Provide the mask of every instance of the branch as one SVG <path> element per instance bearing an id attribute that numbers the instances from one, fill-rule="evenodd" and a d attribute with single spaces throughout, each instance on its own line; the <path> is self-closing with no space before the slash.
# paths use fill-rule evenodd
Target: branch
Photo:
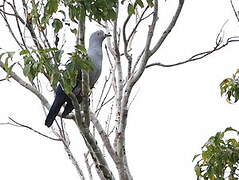
<path id="1" fill-rule="evenodd" d="M 132 60 L 132 56 L 130 54 L 129 56 L 128 49 L 128 45 L 129 41 L 127 40 L 126 39 L 126 27 L 131 17 L 131 15 L 128 15 L 128 16 L 125 21 L 123 25 L 123 33 L 124 49 L 124 54 L 126 58 L 128 61 L 128 78 L 130 77 L 131 73 Z"/>
<path id="2" fill-rule="evenodd" d="M 0 14 L 4 20 L 9 31 L 12 36 L 20 48 L 23 49 L 22 45 L 21 45 L 13 31 L 11 27 L 7 17 L 6 14 L 1 11 L 0 10 Z M 4 5 L 3 8 L 5 7 Z"/>
<path id="3" fill-rule="evenodd" d="M 72 163 L 75 167 L 79 175 L 81 180 L 85 180 L 85 178 L 83 172 L 74 156 L 73 155 L 73 154 L 70 149 L 67 145 L 64 140 L 62 141 L 66 152 L 69 158 L 72 162 Z"/>
<path id="4" fill-rule="evenodd" d="M 179 3 L 176 11 L 175 14 L 172 19 L 170 23 L 166 29 L 163 34 L 158 41 L 151 51 L 149 57 L 153 55 L 159 48 L 162 44 L 171 31 L 175 25 L 181 12 L 184 2 L 184 0 L 179 0 Z"/>
<path id="5" fill-rule="evenodd" d="M 48 136 L 36 130 L 31 127 L 20 123 L 14 120 L 10 117 L 8 117 L 10 121 L 11 121 L 16 125 L 18 126 L 16 127 L 22 127 L 30 130 L 33 131 L 33 132 L 38 134 L 46 138 L 56 141 L 62 141 L 62 139 L 59 139 Z M 13 125 L 12 123 L 8 123 L 8 124 Z"/>
<path id="6" fill-rule="evenodd" d="M 94 125 L 96 128 L 99 134 L 100 135 L 103 142 L 105 146 L 111 157 L 115 163 L 116 165 L 118 160 L 118 159 L 117 155 L 112 146 L 108 137 L 108 136 L 103 128 L 96 117 L 94 113 L 91 112 L 90 114 L 91 116 L 91 120 Z"/>
<path id="7" fill-rule="evenodd" d="M 0 79 L 0 83 L 2 81 L 8 80 L 10 80 L 8 79 L 12 77 L 8 77 L 6 78 Z"/>
<path id="8" fill-rule="evenodd" d="M 76 167 L 77 171 L 80 176 L 81 180 L 85 180 L 83 173 L 83 172 L 79 166 L 78 163 L 74 157 L 70 149 L 64 139 L 62 139 L 62 136 L 60 137 L 57 135 L 59 138 L 54 138 L 44 134 L 36 130 L 31 127 L 18 122 L 14 120 L 10 117 L 9 118 L 11 122 L 4 123 L 0 123 L 0 125 L 10 125 L 18 127 L 22 127 L 27 129 L 31 131 L 51 140 L 57 141 L 61 141 L 63 143 L 65 150 L 67 153 L 69 158 L 72 162 L 75 167 Z M 54 131 L 53 131 L 54 133 L 56 132 Z"/>
<path id="9" fill-rule="evenodd" d="M 75 109 L 75 115 L 76 123 L 82 135 L 83 136 L 87 146 L 95 163 L 97 171 L 97 173 L 99 169 L 99 172 L 103 174 L 103 175 L 106 179 L 113 180 L 115 179 L 111 171 L 110 170 L 106 160 L 102 153 L 100 148 L 99 147 L 96 140 L 91 133 L 87 125 L 82 121 L 82 117 L 80 111 L 80 107 L 77 99 L 75 95 L 76 94 L 70 93 L 68 96 L 71 98 L 73 105 Z"/>
<path id="10" fill-rule="evenodd" d="M 239 18 L 238 13 L 235 8 L 234 4 L 233 4 L 232 0 L 230 0 L 231 5 L 234 12 L 235 16 L 236 17 L 238 22 L 239 22 Z"/>
<path id="11" fill-rule="evenodd" d="M 103 99 L 103 96 L 106 89 L 107 84 L 109 81 L 112 74 L 112 70 L 111 69 L 108 77 L 106 77 L 105 82 L 101 91 L 101 94 L 98 102 L 96 108 L 95 113 L 97 113 L 96 117 L 98 117 L 99 114 L 101 109 L 102 109 L 102 107 L 112 100 L 114 97 L 114 95 L 112 99 L 112 96 L 109 101 L 106 101 L 106 99 L 108 96 L 112 87 L 113 81 L 113 79 L 109 86 Z"/>
<path id="12" fill-rule="evenodd" d="M 20 36 L 22 40 L 22 42 L 25 48 L 28 49 L 23 35 L 22 32 L 19 21 L 19 18 L 21 22 L 24 23 L 24 21 L 22 21 L 21 16 L 20 18 L 18 14 L 16 14 L 16 19 L 15 17 L 17 25 Z M 11 1 L 13 2 L 13 6 L 10 6 L 15 9 L 16 9 L 15 0 Z"/>
<path id="13" fill-rule="evenodd" d="M 15 72 L 11 71 L 10 70 L 9 74 L 12 78 L 22 86 L 29 90 L 30 91 L 34 94 L 39 98 L 43 105 L 49 109 L 50 107 L 50 105 L 45 97 L 35 88 L 31 85 L 20 78 Z M 4 67 L 4 63 L 0 60 L 0 67 L 5 71 Z"/>
<path id="14" fill-rule="evenodd" d="M 145 14 L 149 7 L 150 6 L 147 6 L 142 13 L 139 19 L 135 25 L 135 26 L 128 37 L 127 39 L 126 36 L 126 27 L 130 19 L 131 15 L 128 16 L 125 21 L 123 25 L 123 33 L 124 49 L 124 54 L 128 61 L 128 79 L 131 75 L 132 63 L 132 55 L 129 55 L 128 52 L 128 48 L 129 42 L 132 42 L 133 37 L 136 32 L 137 29 L 140 23 L 145 19 L 151 15 L 151 14 L 145 18 L 143 18 L 144 14 Z"/>
<path id="15" fill-rule="evenodd" d="M 86 166 L 88 171 L 89 177 L 90 180 L 94 180 L 93 179 L 90 163 L 89 165 L 88 157 L 87 157 L 89 153 L 89 150 L 86 154 L 85 152 L 84 155 Z"/>
<path id="16" fill-rule="evenodd" d="M 7 72 L 9 75 L 9 77 L 13 78 L 16 82 L 31 92 L 38 97 L 38 98 L 41 102 L 43 106 L 47 108 L 49 110 L 51 106 L 46 98 L 34 87 L 30 84 L 25 81 L 20 77 L 13 71 Z M 0 59 L 0 67 L 6 72 L 4 68 L 4 64 Z M 74 116 L 71 114 L 70 114 L 66 117 L 64 118 L 68 119 L 73 119 Z M 61 117 L 61 112 L 60 113 L 59 111 L 58 116 Z"/>
<path id="17" fill-rule="evenodd" d="M 146 67 L 147 68 L 155 66 L 167 67 L 171 67 L 180 65 L 195 61 L 202 59 L 205 57 L 206 57 L 211 54 L 225 47 L 231 43 L 234 42 L 239 42 L 239 37 L 232 37 L 228 38 L 226 42 L 222 45 L 220 46 L 218 43 L 212 50 L 201 52 L 202 53 L 198 53 L 192 56 L 188 59 L 187 60 L 172 64 L 164 64 L 159 62 L 155 63 L 148 64 Z"/>
<path id="18" fill-rule="evenodd" d="M 128 43 L 135 32 L 136 34 L 136 31 L 139 25 L 142 21 L 146 19 L 154 13 L 151 13 L 145 17 L 143 17 L 147 10 L 148 10 L 149 6 L 147 6 L 142 13 L 138 21 L 130 34 L 127 40 Z"/>

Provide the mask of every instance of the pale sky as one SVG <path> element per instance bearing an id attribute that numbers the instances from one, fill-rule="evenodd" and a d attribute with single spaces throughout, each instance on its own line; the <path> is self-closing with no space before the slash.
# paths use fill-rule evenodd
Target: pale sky
<path id="1" fill-rule="evenodd" d="M 220 51 L 202 60 L 171 68 L 153 67 L 145 72 L 137 87 L 138 94 L 130 109 L 127 130 L 126 148 L 130 169 L 135 180 L 154 179 L 182 179 L 189 180 L 196 179 L 192 159 L 195 154 L 200 153 L 202 145 L 206 142 L 209 137 L 230 126 L 239 130 L 238 104 L 229 104 L 220 95 L 219 85 L 222 80 L 232 75 L 238 67 L 238 53 L 239 43 L 234 43 Z M 75 180 L 80 179 L 66 154 L 61 143 L 51 141 L 29 131 L 25 129 L 8 126 L 0 126 L 0 140 L 1 144 L 0 151 L 0 179 L 8 180 L 21 179 L 28 180 L 32 179 L 39 180 L 44 179 Z M 186 2 L 181 15 L 174 29 L 158 52 L 152 57 L 151 62 L 158 61 L 168 64 L 185 60 L 196 53 L 207 50 L 211 50 L 215 44 L 216 37 L 223 23 L 228 19 L 230 20 L 225 27 L 225 37 L 239 35 L 239 27 L 231 8 L 229 0 L 191 0 Z M 11 82 L 0 82 L 0 111 L 1 115 L 0 122 L 7 122 L 9 116 L 18 121 L 29 125 L 42 132 L 53 135 L 44 125 L 45 118 L 39 99 L 11 80 Z M 71 141 L 72 150 L 80 164 L 84 164 L 83 153 L 87 150 L 82 143 L 81 135 L 73 122 L 67 122 L 66 125 Z M 14 42 L 8 34 L 5 26 L 1 23 L 0 30 L 0 47 L 10 50 L 15 47 Z M 173 0 L 167 0 L 166 4 L 162 0 L 162 6 L 172 11 L 175 6 Z M 166 10 L 162 10 L 159 18 L 169 17 Z M 50 92 L 47 96 L 51 102 L 53 98 Z M 4 77 L 4 72 L 0 69 L 0 78 Z M 157 28 L 163 32 L 163 25 Z M 90 31 L 94 31 L 97 27 L 93 26 Z M 104 80 L 104 73 L 99 81 Z"/>

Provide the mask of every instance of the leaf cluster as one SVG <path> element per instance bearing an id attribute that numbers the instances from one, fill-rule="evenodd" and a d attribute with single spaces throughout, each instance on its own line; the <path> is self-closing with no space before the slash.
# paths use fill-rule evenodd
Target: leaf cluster
<path id="1" fill-rule="evenodd" d="M 7 74 L 5 79 L 8 80 L 9 80 L 10 76 L 10 73 L 15 65 L 17 64 L 15 63 L 11 63 L 14 55 L 16 53 L 12 52 L 3 52 L 5 53 L 1 53 L 0 56 L 0 60 L 3 59 L 4 59 L 3 68 Z"/>
<path id="2" fill-rule="evenodd" d="M 221 132 L 217 132 L 215 136 L 210 137 L 209 139 L 202 148 L 202 153 L 198 154 L 194 156 L 193 160 L 194 162 L 196 159 L 200 159 L 196 162 L 196 164 L 194 169 L 198 179 L 211 180 L 224 180 L 226 179 L 231 180 L 235 180 L 239 179 L 239 173 L 238 169 L 239 161 L 239 144 L 238 140 L 239 132 L 231 127 L 230 127 L 225 129 L 225 130 Z M 236 138 L 226 138 L 227 136 L 233 134 L 231 133 L 236 133 Z"/>
<path id="3" fill-rule="evenodd" d="M 25 8 L 25 21 L 24 23 L 29 31 L 35 46 L 31 44 L 24 45 L 28 40 L 25 41 L 21 47 L 20 55 L 24 61 L 18 64 L 20 64 L 24 74 L 32 83 L 39 74 L 43 74 L 50 82 L 54 89 L 60 81 L 66 93 L 70 93 L 75 86 L 78 76 L 81 72 L 81 70 L 91 70 L 92 68 L 86 52 L 85 47 L 77 45 L 74 52 L 69 53 L 62 50 L 64 45 L 64 40 L 62 34 L 64 29 L 69 29 L 78 39 L 79 33 L 77 29 L 72 29 L 69 27 L 79 23 L 87 18 L 91 20 L 99 22 L 102 21 L 109 21 L 114 20 L 118 17 L 116 12 L 118 5 L 118 0 L 30 0 Z M 149 0 L 145 1 L 141 0 L 136 0 L 132 5 L 131 2 L 127 2 L 129 15 L 135 14 L 135 9 L 138 7 L 142 8 L 145 6 L 153 7 L 153 0 Z M 10 72 L 16 63 L 9 65 L 9 61 L 12 57 L 10 53 L 5 53 L 4 56 L 8 55 L 5 61 L 4 67 L 6 72 Z M 67 56 L 70 58 L 66 63 L 62 63 L 62 58 Z M 50 39 L 48 34 L 52 32 L 54 32 L 53 43 Z M 62 47 L 59 47 L 60 42 L 62 42 Z M 24 21 L 23 17 L 21 21 Z"/>
<path id="4" fill-rule="evenodd" d="M 44 9 L 44 19 L 46 19 L 50 17 L 55 13 L 57 12 L 60 6 L 63 6 L 68 9 L 70 19 L 75 22 L 76 22 L 81 19 L 82 20 L 86 18 L 84 17 L 87 17 L 91 20 L 95 20 L 99 22 L 102 20 L 106 21 L 107 20 L 112 20 L 116 19 L 116 9 L 118 1 L 116 0 L 62 0 L 64 1 L 56 0 L 48 0 L 48 1 Z"/>
<path id="5" fill-rule="evenodd" d="M 232 103 L 236 103 L 238 101 L 239 97 L 239 81 L 238 77 L 239 73 L 239 69 L 238 69 L 235 74 L 233 74 L 232 78 L 227 78 L 223 80 L 220 84 L 221 95 L 225 95 L 226 97 L 227 102 Z"/>
<path id="6" fill-rule="evenodd" d="M 129 3 L 128 6 L 127 11 L 128 9 L 128 14 L 131 15 L 135 14 L 136 10 L 136 9 L 138 6 L 142 8 L 146 5 L 144 4 L 147 4 L 147 6 L 152 7 L 153 7 L 154 3 L 153 5 L 153 0 L 147 0 L 146 3 L 142 1 L 143 0 L 137 0 L 133 3 Z"/>

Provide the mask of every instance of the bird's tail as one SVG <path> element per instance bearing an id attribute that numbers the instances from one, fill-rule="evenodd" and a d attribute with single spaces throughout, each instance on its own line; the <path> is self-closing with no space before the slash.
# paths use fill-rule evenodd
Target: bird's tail
<path id="1" fill-rule="evenodd" d="M 61 87 L 60 85 L 59 85 L 56 90 L 56 96 L 54 101 L 50 109 L 46 119 L 45 121 L 45 125 L 48 127 L 49 127 L 53 124 L 54 120 L 58 114 L 62 106 L 69 98 L 64 92 Z"/>
<path id="2" fill-rule="evenodd" d="M 48 127 L 49 127 L 53 124 L 54 120 L 58 114 L 61 108 L 65 101 L 64 99 L 57 97 L 56 98 L 53 103 L 50 109 L 46 119 L 45 121 L 45 125 Z"/>

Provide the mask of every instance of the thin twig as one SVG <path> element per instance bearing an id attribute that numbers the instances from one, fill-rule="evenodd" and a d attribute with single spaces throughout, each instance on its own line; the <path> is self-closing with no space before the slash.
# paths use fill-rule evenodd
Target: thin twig
<path id="1" fill-rule="evenodd" d="M 171 64 L 164 64 L 159 62 L 155 63 L 148 64 L 146 67 L 147 68 L 155 66 L 167 67 L 171 67 L 180 65 L 191 62 L 196 61 L 202 59 L 211 54 L 225 47 L 231 43 L 234 42 L 239 42 L 239 37 L 231 37 L 227 39 L 226 43 L 225 43 L 222 45 L 221 46 L 217 45 L 212 50 L 206 51 L 199 53 L 196 54 L 192 56 L 188 59 L 184 61 L 179 62 Z M 233 39 L 236 38 L 238 39 Z"/>
<path id="2" fill-rule="evenodd" d="M 231 5 L 234 12 L 235 16 L 236 17 L 238 22 L 239 22 L 239 18 L 238 13 L 236 10 L 232 0 L 230 0 Z"/>
<path id="3" fill-rule="evenodd" d="M 103 87 L 101 91 L 100 97 L 97 104 L 96 109 L 98 109 L 101 101 L 104 93 L 107 85 L 111 76 L 112 72 L 110 70 L 108 77 L 105 78 L 105 81 Z"/>
<path id="4" fill-rule="evenodd" d="M 0 82 L 3 81 L 10 79 L 8 78 L 2 78 L 4 79 L 0 79 Z"/>
<path id="5" fill-rule="evenodd" d="M 17 127 L 21 127 L 18 125 L 10 122 L 6 122 L 4 123 L 0 123 L 0 125 L 9 125 Z"/>
<path id="6" fill-rule="evenodd" d="M 98 117 L 99 113 L 101 109 L 105 104 L 105 101 L 109 94 L 112 86 L 112 83 L 111 83 L 105 95 L 105 96 L 102 101 L 100 107 L 98 105 L 97 108 L 98 111 L 96 116 Z"/>
<path id="7" fill-rule="evenodd" d="M 113 96 L 104 102 L 103 102 L 99 108 L 95 110 L 95 114 L 96 113 L 99 111 L 107 104 L 115 98 L 115 95 Z"/>
<path id="8" fill-rule="evenodd" d="M 153 14 L 153 12 L 148 15 L 149 16 L 143 17 L 147 10 L 148 10 L 149 6 L 147 6 L 142 13 L 138 21 L 133 29 L 130 34 L 127 40 L 129 43 L 129 41 L 133 35 L 136 31 L 139 25 L 142 21 L 146 19 Z"/>
<path id="9" fill-rule="evenodd" d="M 0 11 L 0 14 L 3 18 L 10 33 L 14 39 L 15 41 L 22 50 L 23 48 L 21 44 L 17 38 L 11 27 L 7 17 L 5 13 L 4 15 L 4 13 Z M 5 7 L 4 5 L 3 8 Z M 5 10 L 4 8 L 3 11 Z"/>
<path id="10" fill-rule="evenodd" d="M 84 155 L 86 166 L 88 171 L 89 177 L 90 180 L 93 180 L 92 171 L 91 172 L 91 167 L 88 160 L 89 150 L 86 154 L 85 152 Z"/>
<path id="11" fill-rule="evenodd" d="M 11 121 L 17 125 L 19 126 L 17 127 L 22 127 L 30 130 L 46 138 L 56 141 L 62 141 L 62 139 L 59 139 L 51 137 L 40 132 L 36 130 L 31 127 L 18 122 L 14 120 L 10 117 L 8 117 L 10 121 Z"/>

